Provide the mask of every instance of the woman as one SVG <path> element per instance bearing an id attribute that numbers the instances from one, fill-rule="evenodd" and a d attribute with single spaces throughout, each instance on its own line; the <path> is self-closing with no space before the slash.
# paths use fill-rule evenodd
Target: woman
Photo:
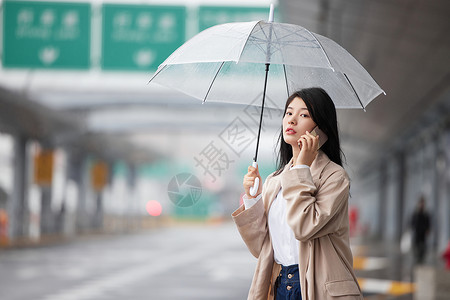
<path id="1" fill-rule="evenodd" d="M 296 92 L 287 99 L 279 141 L 280 145 L 277 170 L 269 175 L 254 197 L 249 192 L 257 176 L 261 179 L 257 168 L 249 167 L 243 181 L 245 192 L 243 205 L 232 214 L 234 220 L 242 237 L 250 251 L 258 259 L 248 299 L 295 299 L 312 300 L 335 299 L 363 299 L 361 292 L 352 268 L 352 256 L 349 244 L 348 203 L 349 187 L 349 179 L 342 165 L 335 107 L 329 95 L 322 88 L 310 88 Z M 319 137 L 310 133 L 317 126 L 329 138 L 319 150 Z"/>

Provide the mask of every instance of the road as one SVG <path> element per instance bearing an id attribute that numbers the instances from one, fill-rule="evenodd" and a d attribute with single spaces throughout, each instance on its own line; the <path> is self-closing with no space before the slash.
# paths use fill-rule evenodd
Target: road
<path id="1" fill-rule="evenodd" d="M 63 243 L 31 248 L 0 250 L 0 300 L 6 300 L 132 300 L 187 300 L 218 299 L 235 300 L 246 299 L 256 261 L 250 254 L 240 237 L 234 223 L 224 223 L 215 225 L 199 224 L 188 224 L 154 229 L 138 233 L 118 235 L 97 235 L 85 236 Z M 389 280 L 399 280 L 403 263 L 395 251 L 385 251 L 386 245 L 370 246 L 362 244 L 354 247 L 355 269 L 366 299 L 384 299 L 407 300 L 412 299 L 411 291 L 412 285 L 408 282 L 397 282 Z"/>
<path id="2" fill-rule="evenodd" d="M 233 224 L 222 225 L 192 225 L 154 229 L 146 232 L 115 236 L 99 236 L 77 239 L 68 243 L 43 247 L 0 251 L 0 298 L 4 300 L 79 300 L 128 299 L 132 300 L 149 299 L 163 300 L 168 299 L 200 300 L 205 299 L 245 299 L 249 288 L 256 260 L 250 255 Z"/>

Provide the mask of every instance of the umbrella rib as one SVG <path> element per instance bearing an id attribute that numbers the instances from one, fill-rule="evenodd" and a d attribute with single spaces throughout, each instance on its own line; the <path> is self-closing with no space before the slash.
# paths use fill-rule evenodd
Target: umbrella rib
<path id="1" fill-rule="evenodd" d="M 262 39 L 261 38 L 253 37 L 254 45 L 259 47 L 263 53 L 264 52 L 267 50 L 264 50 L 261 46 L 261 45 L 265 45 L 265 42 L 267 41 L 268 37 L 266 34 L 266 33 L 260 23 L 262 22 L 260 21 L 256 23 L 248 35 L 246 40 L 240 52 L 239 57 L 237 61 L 238 62 L 240 61 L 243 51 L 250 38 L 251 35 L 256 26 L 259 25 L 260 29 L 265 37 L 266 37 L 266 40 Z M 261 41 L 259 44 L 258 41 Z"/>
<path id="2" fill-rule="evenodd" d="M 266 33 L 261 25 L 261 24 L 259 21 L 258 24 L 260 28 L 260 29 L 264 35 L 267 41 L 268 37 Z"/>
<path id="3" fill-rule="evenodd" d="M 308 45 L 308 44 L 313 42 L 317 40 L 314 38 L 310 40 L 301 34 L 300 35 L 301 30 L 296 32 L 290 31 L 288 34 L 280 38 L 276 37 L 278 38 L 272 43 L 273 49 L 271 50 L 275 50 L 271 53 L 280 52 L 282 52 L 282 47 L 288 45 L 293 45 L 298 44 L 298 41 L 293 40 L 289 40 L 280 42 L 282 40 L 284 40 L 290 36 L 296 35 L 297 36 L 301 36 L 304 40 L 302 43 L 306 44 L 301 48 L 321 48 L 321 45 Z M 261 47 L 261 45 L 266 45 L 267 41 L 267 35 L 266 37 L 264 30 L 261 30 L 265 36 L 266 38 L 266 39 L 260 38 L 253 36 L 251 37 L 253 38 L 248 40 L 252 42 L 253 46 L 254 45 L 260 49 L 263 53 L 266 50 Z M 330 61 L 328 59 L 328 63 L 331 65 Z M 274 34 L 276 35 L 276 33 L 274 30 Z"/>
<path id="4" fill-rule="evenodd" d="M 284 72 L 285 80 L 287 92 L 287 97 L 291 96 L 289 94 L 289 89 L 287 77 L 286 71 L 286 67 L 284 63 L 283 65 L 283 68 Z"/>
<path id="5" fill-rule="evenodd" d="M 310 32 L 311 34 L 318 43 L 320 46 L 320 48 L 325 55 L 328 62 L 330 66 L 334 73 L 334 69 L 333 67 L 328 56 L 319 40 L 317 39 L 314 33 Z"/>
<path id="6" fill-rule="evenodd" d="M 252 40 L 253 44 L 254 45 L 259 48 L 262 52 L 266 52 L 265 51 L 262 46 L 267 44 L 265 42 L 263 39 L 259 39 L 255 38 Z M 257 41 L 262 41 L 260 42 Z"/>
<path id="7" fill-rule="evenodd" d="M 356 96 L 360 104 L 365 112 L 366 112 L 366 110 L 359 97 L 359 96 L 353 86 L 349 79 L 345 73 L 343 73 L 344 76 L 352 89 Z"/>
<path id="8" fill-rule="evenodd" d="M 149 84 L 162 70 L 166 68 L 167 65 L 165 65 L 160 69 L 155 72 L 155 73 L 150 79 L 147 84 Z"/>
<path id="9" fill-rule="evenodd" d="M 263 52 L 265 52 L 266 56 L 267 57 L 269 45 L 267 45 L 267 41 L 269 38 L 261 25 L 261 24 L 262 23 L 258 22 L 259 27 L 266 39 L 267 40 L 259 39 L 259 40 L 263 41 L 262 45 L 266 45 L 266 49 L 265 50 L 260 47 Z M 260 45 L 258 44 L 258 46 L 262 46 Z"/>
<path id="10" fill-rule="evenodd" d="M 312 41 L 302 34 L 302 30 L 298 30 L 294 31 L 287 29 L 289 33 L 277 39 L 276 41 L 283 41 L 281 42 L 276 42 L 273 44 L 280 45 L 288 45 L 292 44 L 296 46 L 299 42 L 299 41 L 294 39 L 292 40 L 285 40 L 291 36 L 295 36 L 300 37 L 303 39 L 302 44 L 304 43 L 305 45 L 300 47 L 305 48 L 320 48 L 321 46 L 319 42 L 319 46 L 315 45 L 307 46 L 307 44 L 311 43 L 317 39 L 313 38 Z"/>
<path id="11" fill-rule="evenodd" d="M 319 41 L 319 46 L 315 45 L 306 46 L 308 45 L 306 44 L 312 44 L 314 40 L 318 40 L 314 38 L 313 40 L 308 39 L 307 37 L 302 34 L 303 30 L 297 29 L 296 31 L 292 31 L 288 29 L 290 33 L 284 36 L 283 39 L 285 39 L 290 36 L 293 35 L 300 37 L 304 40 L 301 42 L 307 45 L 301 47 L 304 48 L 318 48 L 322 47 L 322 46 Z M 294 44 L 298 44 L 298 41 L 294 40 L 290 41 L 285 41 L 284 43 L 288 44 L 292 43 Z M 306 30 L 306 29 L 304 30 L 308 32 L 310 32 Z"/>
<path id="12" fill-rule="evenodd" d="M 291 31 L 291 30 L 287 28 L 285 29 L 289 32 L 287 34 L 277 40 L 285 40 L 291 36 L 299 36 L 303 38 L 305 42 L 312 42 L 306 38 L 306 37 L 299 33 L 303 30 L 301 30 Z M 298 43 L 298 41 L 296 40 L 292 40 L 293 43 Z M 286 43 L 289 43 L 289 41 L 283 41 L 284 45 Z"/>
<path id="13" fill-rule="evenodd" d="M 272 51 L 272 55 L 277 52 L 281 52 L 280 53 L 283 58 L 283 52 L 281 50 L 280 43 L 274 43 L 275 49 L 275 51 Z M 275 37 L 275 40 L 278 41 L 278 36 L 275 30 L 274 31 L 272 27 L 272 32 Z M 284 59 L 283 60 L 284 62 Z"/>
<path id="14" fill-rule="evenodd" d="M 216 78 L 221 70 L 225 62 L 226 61 L 223 61 L 218 69 L 218 70 L 215 75 L 211 82 L 207 92 L 203 100 L 203 103 L 205 103 L 207 98 L 214 83 Z"/>
<path id="15" fill-rule="evenodd" d="M 304 40 L 303 42 L 305 45 L 301 47 L 314 48 L 320 48 L 324 53 L 331 68 L 334 70 L 328 57 L 319 41 L 313 36 L 313 40 L 310 40 L 305 36 L 301 34 L 302 30 L 292 31 L 290 29 L 288 34 L 280 38 L 277 38 L 276 41 L 283 40 L 291 36 L 301 36 Z M 250 41 L 263 52 L 267 51 L 261 46 L 266 44 L 268 37 L 266 33 L 259 22 L 256 24 L 259 25 L 260 29 L 264 35 L 265 39 L 252 36 L 251 35 L 252 39 L 248 38 L 244 46 Z M 273 42 L 272 44 L 274 52 L 271 53 L 281 52 L 282 46 L 298 43 L 299 42 L 294 40 L 290 41 L 277 42 Z M 306 45 L 316 40 L 319 45 L 311 46 Z M 306 31 L 310 34 L 312 32 Z M 253 27 L 252 33 L 254 29 Z"/>
<path id="16" fill-rule="evenodd" d="M 240 60 L 245 47 L 251 35 L 251 34 L 256 26 L 256 25 L 260 23 L 261 22 L 257 22 L 252 28 L 248 34 L 246 39 L 240 51 L 239 56 L 237 62 L 241 61 Z"/>
<path id="17" fill-rule="evenodd" d="M 289 96 L 289 89 L 287 77 L 286 71 L 286 67 L 284 63 L 283 66 L 283 68 L 285 80 L 287 95 L 288 98 Z M 283 51 L 282 53 L 281 48 L 276 49 L 279 51 L 282 57 L 282 58 L 284 62 Z M 273 31 L 273 33 L 275 36 L 278 41 L 278 36 L 276 32 L 277 31 Z"/>

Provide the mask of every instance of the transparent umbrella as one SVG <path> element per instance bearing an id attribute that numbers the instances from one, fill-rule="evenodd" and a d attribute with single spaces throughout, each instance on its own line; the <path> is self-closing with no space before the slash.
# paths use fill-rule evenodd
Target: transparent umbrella
<path id="1" fill-rule="evenodd" d="M 175 89 L 206 102 L 224 102 L 248 104 L 262 94 L 261 114 L 255 155 L 253 165 L 256 166 L 262 119 L 264 107 L 282 108 L 288 96 L 299 89 L 311 87 L 320 87 L 327 91 L 337 108 L 365 108 L 375 97 L 384 92 L 369 74 L 354 57 L 334 41 L 297 25 L 273 22 L 273 6 L 271 6 L 269 22 L 262 21 L 231 23 L 214 26 L 199 33 L 178 48 L 160 65 L 150 81 Z M 272 102 L 265 103 L 266 96 Z"/>

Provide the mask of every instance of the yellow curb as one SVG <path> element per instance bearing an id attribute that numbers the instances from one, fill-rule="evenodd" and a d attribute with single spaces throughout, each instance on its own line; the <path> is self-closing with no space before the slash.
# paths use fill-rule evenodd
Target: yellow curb
<path id="1" fill-rule="evenodd" d="M 400 282 L 392 282 L 391 285 L 389 292 L 390 295 L 401 295 L 414 293 L 415 289 L 415 285 L 414 283 Z"/>
<path id="2" fill-rule="evenodd" d="M 415 292 L 416 287 L 415 283 L 394 281 L 379 279 L 361 278 L 357 278 L 359 284 L 363 292 L 367 292 L 381 294 L 396 296 L 411 294 Z"/>
<path id="3" fill-rule="evenodd" d="M 366 261 L 366 258 L 364 257 L 354 257 L 353 260 L 353 268 L 356 270 L 364 270 L 365 265 Z"/>

